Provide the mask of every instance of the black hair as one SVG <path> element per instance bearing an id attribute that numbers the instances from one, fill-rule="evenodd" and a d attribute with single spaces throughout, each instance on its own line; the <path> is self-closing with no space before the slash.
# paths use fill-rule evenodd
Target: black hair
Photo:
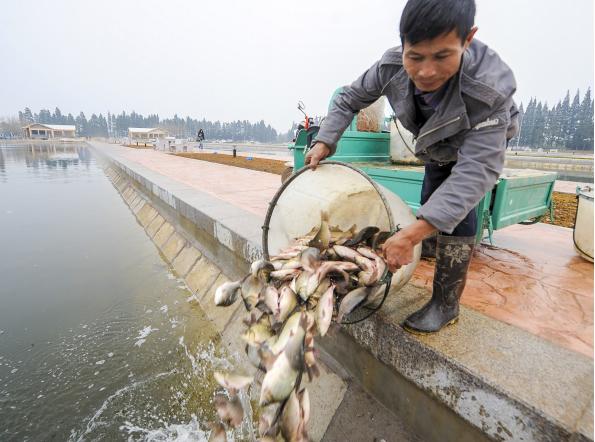
<path id="1" fill-rule="evenodd" d="M 448 33 L 455 30 L 463 43 L 473 27 L 476 9 L 475 0 L 408 0 L 401 16 L 400 25 L 400 34 L 402 45 L 406 41 L 410 44 L 415 44 L 425 40 L 429 40 Z"/>

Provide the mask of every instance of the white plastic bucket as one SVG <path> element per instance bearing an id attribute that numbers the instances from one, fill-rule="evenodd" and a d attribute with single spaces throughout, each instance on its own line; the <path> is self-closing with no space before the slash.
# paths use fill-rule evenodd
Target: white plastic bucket
<path id="1" fill-rule="evenodd" d="M 302 169 L 285 181 L 270 203 L 263 229 L 263 251 L 266 259 L 277 254 L 292 243 L 297 238 L 305 235 L 320 224 L 322 211 L 329 213 L 329 224 L 346 230 L 355 224 L 357 230 L 370 226 L 377 226 L 382 231 L 394 231 L 396 226 L 403 228 L 416 220 L 412 210 L 396 195 L 372 180 L 360 170 L 342 162 L 324 161 L 314 171 L 308 168 Z M 394 272 L 391 287 L 398 289 L 408 282 L 419 261 L 421 253 L 421 243 L 414 248 L 414 261 Z"/>

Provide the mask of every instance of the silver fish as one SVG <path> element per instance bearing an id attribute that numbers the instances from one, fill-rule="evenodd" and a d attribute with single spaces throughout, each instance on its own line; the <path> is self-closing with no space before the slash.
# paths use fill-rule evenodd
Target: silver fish
<path id="1" fill-rule="evenodd" d="M 354 246 L 358 244 L 366 241 L 374 235 L 379 232 L 379 228 L 375 226 L 368 226 L 359 231 L 353 238 L 348 240 L 343 243 L 344 246 Z"/>
<path id="2" fill-rule="evenodd" d="M 263 259 L 261 259 L 252 263 L 251 268 L 251 273 L 253 277 L 261 280 L 262 282 L 267 283 L 270 278 L 270 273 L 275 270 L 273 264 Z"/>
<path id="3" fill-rule="evenodd" d="M 229 306 L 235 302 L 240 292 L 241 281 L 234 282 L 226 282 L 221 285 L 217 288 L 215 292 L 214 299 L 215 305 L 220 306 Z"/>
<path id="4" fill-rule="evenodd" d="M 306 329 L 306 318 L 303 314 L 300 319 L 299 327 L 289 338 L 284 350 L 275 360 L 271 367 L 267 372 L 262 383 L 260 400 L 259 402 L 261 406 L 285 400 L 294 388 L 300 371 L 303 366 L 303 353 L 304 340 Z"/>
<path id="5" fill-rule="evenodd" d="M 309 247 L 303 250 L 300 254 L 299 260 L 302 268 L 309 272 L 314 272 L 319 263 L 321 258 L 319 249 L 314 247 Z"/>
<path id="6" fill-rule="evenodd" d="M 368 295 L 370 291 L 370 287 L 358 287 L 347 294 L 341 301 L 337 317 L 337 322 L 341 322 L 344 316 L 352 312 L 359 304 L 363 302 Z"/>
<path id="7" fill-rule="evenodd" d="M 316 311 L 316 319 L 318 331 L 321 336 L 325 336 L 327 331 L 330 326 L 332 318 L 334 306 L 334 294 L 335 286 L 331 285 L 322 296 L 317 306 Z"/>
<path id="8" fill-rule="evenodd" d="M 271 328 L 270 320 L 268 316 L 263 314 L 260 319 L 256 320 L 252 320 L 248 328 L 241 337 L 247 344 L 252 345 L 256 345 L 263 344 L 273 336 L 273 332 Z"/>
<path id="9" fill-rule="evenodd" d="M 253 276 L 252 274 L 248 274 L 242 282 L 241 289 L 241 295 L 245 305 L 248 310 L 252 310 L 258 302 L 260 293 L 264 287 L 263 283 L 260 279 Z"/>
<path id="10" fill-rule="evenodd" d="M 272 431 L 274 426 L 276 422 L 279 417 L 279 413 L 281 405 L 277 403 L 274 403 L 264 408 L 260 416 L 259 421 L 259 425 L 258 430 L 261 437 L 267 436 L 271 436 Z"/>
<path id="11" fill-rule="evenodd" d="M 302 416 L 300 404 L 295 390 L 292 391 L 285 404 L 282 412 L 280 425 L 281 433 L 285 440 L 289 442 L 294 442 L 299 440 L 301 430 L 303 426 L 302 423 Z"/>
<path id="12" fill-rule="evenodd" d="M 285 321 L 289 315 L 295 308 L 297 305 L 297 297 L 294 291 L 287 285 L 283 285 L 280 290 L 279 295 L 277 315 L 275 318 L 276 321 L 281 323 Z"/>
<path id="13" fill-rule="evenodd" d="M 270 285 L 264 289 L 262 293 L 263 297 L 262 301 L 264 305 L 269 312 L 274 316 L 278 315 L 279 309 L 279 292 L 274 286 Z"/>
<path id="14" fill-rule="evenodd" d="M 227 437 L 226 433 L 225 428 L 221 422 L 217 422 L 219 423 L 215 423 L 211 424 L 211 432 L 209 436 L 208 442 L 227 442 Z"/>
<path id="15" fill-rule="evenodd" d="M 329 246 L 331 235 L 330 228 L 328 223 L 329 219 L 329 214 L 324 210 L 321 214 L 321 221 L 320 226 L 315 236 L 308 244 L 311 247 L 315 247 L 321 251 L 326 250 Z"/>
<path id="16" fill-rule="evenodd" d="M 296 277 L 300 272 L 300 270 L 295 268 L 281 268 L 283 269 L 273 271 L 270 275 L 274 280 L 279 281 L 288 281 Z"/>
<path id="17" fill-rule="evenodd" d="M 254 377 L 244 376 L 232 373 L 227 373 L 215 372 L 214 376 L 216 380 L 221 386 L 225 388 L 229 391 L 235 390 L 239 390 L 247 386 L 252 383 Z"/>
<path id="18" fill-rule="evenodd" d="M 222 422 L 235 428 L 241 424 L 244 416 L 244 411 L 238 396 L 234 394 L 228 398 L 222 395 L 217 395 L 214 399 L 216 410 Z"/>
<path id="19" fill-rule="evenodd" d="M 357 252 L 349 247 L 344 246 L 340 245 L 335 245 L 334 244 L 333 249 L 338 256 L 342 258 L 350 261 L 355 262 L 356 258 L 361 255 Z"/>

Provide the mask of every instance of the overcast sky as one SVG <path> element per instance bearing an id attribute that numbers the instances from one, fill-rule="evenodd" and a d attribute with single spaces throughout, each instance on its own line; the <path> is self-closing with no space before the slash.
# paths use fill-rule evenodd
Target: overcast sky
<path id="1" fill-rule="evenodd" d="M 276 0 L 162 0 L 42 1 L 21 0 L 3 2 L 0 18 L 0 116 L 15 115 L 27 105 L 36 113 L 41 108 L 60 108 L 63 113 L 84 111 L 86 115 L 134 110 L 143 114 L 158 113 L 162 118 L 177 115 L 226 121 L 238 119 L 263 120 L 284 132 L 301 117 L 295 104 L 301 98 L 311 114 L 325 114 L 329 98 L 335 88 L 352 81 L 380 57 L 387 48 L 398 44 L 398 21 L 405 2 L 394 0 L 317 0 L 284 1 Z M 593 88 L 593 0 L 477 0 L 477 37 L 496 50 L 515 72 L 518 84 L 517 101 L 527 102 L 532 95 L 553 105 L 569 90 Z"/>

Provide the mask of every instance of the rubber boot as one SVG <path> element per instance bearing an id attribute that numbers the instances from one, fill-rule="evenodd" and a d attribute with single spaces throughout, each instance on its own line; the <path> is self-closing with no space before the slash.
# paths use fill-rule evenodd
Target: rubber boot
<path id="1" fill-rule="evenodd" d="M 422 243 L 421 258 L 433 260 L 436 256 L 436 251 L 437 235 L 433 233 L 433 235 L 423 240 Z"/>
<path id="2" fill-rule="evenodd" d="M 406 319 L 403 326 L 407 331 L 424 334 L 437 332 L 447 325 L 455 323 L 459 315 L 459 301 L 465 285 L 467 274 L 475 243 L 475 237 L 459 237 L 447 236 L 438 234 L 437 238 L 436 261 L 432 297 L 429 302 Z"/>

